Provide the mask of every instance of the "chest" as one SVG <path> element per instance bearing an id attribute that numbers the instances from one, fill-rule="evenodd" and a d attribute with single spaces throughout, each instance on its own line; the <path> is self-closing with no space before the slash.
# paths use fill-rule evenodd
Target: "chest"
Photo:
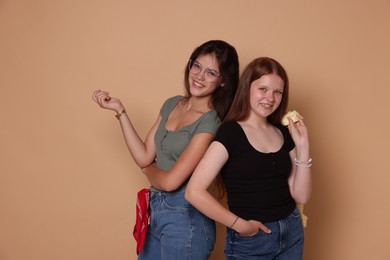
<path id="1" fill-rule="evenodd" d="M 287 179 L 291 170 L 291 161 L 289 153 L 286 149 L 282 148 L 278 151 L 274 153 L 266 153 L 258 152 L 249 145 L 243 145 L 237 148 L 229 154 L 229 159 L 223 170 L 223 175 L 231 180 L 238 181 L 243 181 L 249 183 L 275 179 Z"/>
<path id="2" fill-rule="evenodd" d="M 281 132 L 276 128 L 272 128 L 265 130 L 261 130 L 248 127 L 243 127 L 244 132 L 248 143 L 257 151 L 263 153 L 274 153 L 280 150 L 284 142 L 283 136 Z"/>
<path id="3" fill-rule="evenodd" d="M 189 110 L 184 109 L 182 106 L 176 106 L 169 115 L 165 124 L 165 128 L 169 131 L 176 131 L 191 124 L 200 118 L 203 114 L 203 113 L 199 111 Z"/>

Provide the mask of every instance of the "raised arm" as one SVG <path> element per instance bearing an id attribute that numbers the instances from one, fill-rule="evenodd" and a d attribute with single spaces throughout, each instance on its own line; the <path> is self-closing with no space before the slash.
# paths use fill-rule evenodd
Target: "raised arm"
<path id="1" fill-rule="evenodd" d="M 100 107 L 107 109 L 112 110 L 116 112 L 119 120 L 124 138 L 129 151 L 136 164 L 140 167 L 145 167 L 151 164 L 155 159 L 156 155 L 156 151 L 154 143 L 154 136 L 161 118 L 159 116 L 146 137 L 145 141 L 142 140 L 136 131 L 131 122 L 121 102 L 118 98 L 111 97 L 108 92 L 99 90 L 97 90 L 93 93 L 92 97 L 95 102 L 99 104 Z"/>
<path id="2" fill-rule="evenodd" d="M 142 169 L 151 184 L 158 189 L 166 191 L 171 191 L 175 190 L 181 186 L 191 175 L 204 154 L 209 146 L 214 136 L 209 133 L 200 133 L 193 136 L 191 140 L 174 165 L 170 170 L 164 171 L 158 168 L 154 164 Z"/>
<path id="3" fill-rule="evenodd" d="M 303 204 L 307 203 L 311 195 L 312 185 L 311 164 L 311 160 L 309 150 L 309 143 L 308 132 L 306 126 L 301 118 L 295 125 L 290 118 L 290 121 L 288 127 L 295 144 L 295 148 L 290 152 L 290 156 L 292 161 L 292 170 L 291 174 L 289 178 L 289 184 L 290 192 L 292 196 L 297 203 Z"/>

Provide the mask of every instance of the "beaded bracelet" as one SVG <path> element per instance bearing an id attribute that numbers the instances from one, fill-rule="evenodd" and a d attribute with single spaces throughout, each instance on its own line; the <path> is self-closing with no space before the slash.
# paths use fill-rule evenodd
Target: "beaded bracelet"
<path id="1" fill-rule="evenodd" d="M 293 160 L 295 161 L 295 165 L 302 167 L 309 168 L 312 166 L 312 158 L 308 159 L 310 160 L 304 161 L 299 160 L 296 158 Z"/>

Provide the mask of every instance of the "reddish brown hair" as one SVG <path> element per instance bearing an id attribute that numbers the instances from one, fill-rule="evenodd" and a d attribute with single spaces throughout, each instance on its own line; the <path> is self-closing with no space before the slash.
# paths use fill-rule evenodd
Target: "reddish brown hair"
<path id="1" fill-rule="evenodd" d="M 288 104 L 289 82 L 287 74 L 282 65 L 274 59 L 267 57 L 261 57 L 254 60 L 246 66 L 241 76 L 236 94 L 231 107 L 224 121 L 241 121 L 248 118 L 250 110 L 250 87 L 252 82 L 267 74 L 277 74 L 284 82 L 284 89 L 281 102 L 278 108 L 268 117 L 268 121 L 273 124 L 279 123 L 282 117 L 286 112 Z"/>

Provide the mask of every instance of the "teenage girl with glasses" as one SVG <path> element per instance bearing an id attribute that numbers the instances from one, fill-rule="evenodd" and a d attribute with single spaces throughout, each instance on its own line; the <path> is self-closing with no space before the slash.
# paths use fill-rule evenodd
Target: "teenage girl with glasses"
<path id="1" fill-rule="evenodd" d="M 127 146 L 136 164 L 140 167 L 150 183 L 150 222 L 144 246 L 139 254 L 139 259 L 164 259 L 168 260 L 177 259 L 207 259 L 212 251 L 215 241 L 215 225 L 214 221 L 205 216 L 193 207 L 185 200 L 184 195 L 188 180 L 214 137 L 218 127 L 228 111 L 234 96 L 238 84 L 239 70 L 238 56 L 234 47 L 222 40 L 214 40 L 203 43 L 193 51 L 186 66 L 184 79 L 185 91 L 185 96 L 175 96 L 168 99 L 163 104 L 158 117 L 144 141 L 139 137 L 128 116 L 121 101 L 117 98 L 110 96 L 108 92 L 99 90 L 93 92 L 93 99 L 103 108 L 116 111 Z"/>

